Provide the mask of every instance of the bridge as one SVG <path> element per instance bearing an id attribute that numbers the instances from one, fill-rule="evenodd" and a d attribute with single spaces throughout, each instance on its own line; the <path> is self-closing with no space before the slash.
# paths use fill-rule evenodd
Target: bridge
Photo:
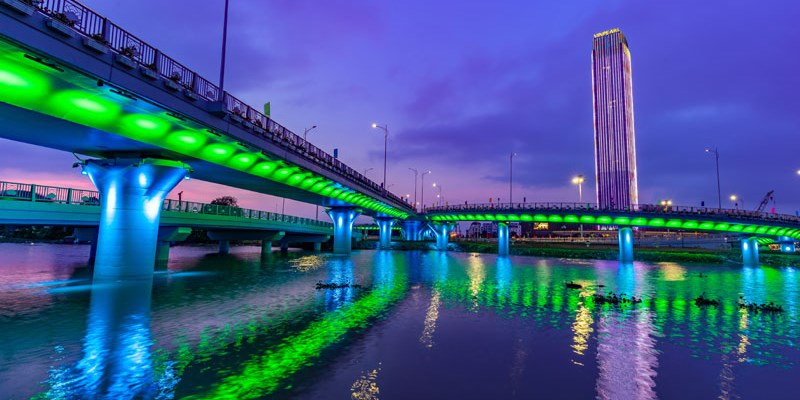
<path id="1" fill-rule="evenodd" d="M 632 228 L 651 228 L 739 234 L 743 236 L 742 245 L 743 259 L 746 264 L 758 264 L 758 249 L 757 236 L 776 236 L 783 252 L 794 252 L 794 242 L 800 238 L 800 218 L 796 216 L 734 209 L 720 209 L 704 207 L 671 206 L 643 204 L 624 209 L 605 209 L 591 203 L 535 203 L 491 204 L 472 204 L 432 207 L 425 210 L 425 217 L 430 221 L 429 226 L 436 238 L 438 249 L 446 250 L 449 233 L 454 223 L 464 221 L 490 221 L 498 224 L 498 253 L 507 256 L 509 249 L 508 223 L 513 222 L 540 222 L 582 224 L 618 227 L 620 255 L 620 261 L 627 262 L 633 261 L 633 241 Z"/>
<path id="2" fill-rule="evenodd" d="M 76 163 L 98 188 L 102 198 L 96 269 L 126 270 L 128 264 L 147 265 L 154 256 L 162 200 L 188 174 L 194 178 L 327 207 L 334 226 L 334 252 L 349 254 L 353 219 L 363 213 L 378 219 L 405 218 L 415 211 L 403 200 L 217 86 L 172 58 L 75 0 L 24 1 L 0 0 L 0 118 L 3 122 L 0 137 L 93 157 Z M 133 259 L 114 256 L 122 250 Z"/>

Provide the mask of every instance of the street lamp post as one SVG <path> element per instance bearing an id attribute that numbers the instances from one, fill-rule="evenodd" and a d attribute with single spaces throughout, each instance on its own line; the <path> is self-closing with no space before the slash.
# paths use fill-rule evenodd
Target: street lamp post
<path id="1" fill-rule="evenodd" d="M 578 185 L 579 191 L 579 204 L 583 203 L 582 202 L 582 184 L 584 181 L 584 176 L 582 175 L 578 175 L 572 178 L 572 183 Z M 583 242 L 584 235 L 583 234 L 582 224 L 579 225 L 580 237 Z"/>
<path id="2" fill-rule="evenodd" d="M 431 173 L 430 169 L 429 171 L 423 172 L 421 175 L 421 196 L 420 194 L 421 200 L 421 206 L 423 212 L 425 207 L 424 198 L 424 178 L 426 174 L 430 174 Z"/>
<path id="3" fill-rule="evenodd" d="M 313 125 L 313 126 L 309 128 L 305 128 L 304 132 L 304 136 L 303 138 L 306 143 L 307 143 L 307 136 L 308 132 L 318 127 L 315 125 Z"/>
<path id="4" fill-rule="evenodd" d="M 220 76 L 219 83 L 218 96 L 217 100 L 221 102 L 224 100 L 224 80 L 225 72 L 226 50 L 227 36 L 229 0 L 225 0 L 224 11 L 223 34 L 222 42 Z"/>
<path id="5" fill-rule="evenodd" d="M 717 184 L 718 198 L 718 208 L 721 209 L 721 194 L 720 185 L 719 162 L 719 153 L 717 148 L 711 149 L 708 148 L 704 151 L 708 153 L 712 153 L 715 155 L 716 169 Z"/>
<path id="6" fill-rule="evenodd" d="M 366 177 L 368 172 L 374 169 L 375 168 L 370 167 L 370 168 L 365 169 L 363 174 L 364 176 L 365 177 Z"/>
<path id="7" fill-rule="evenodd" d="M 734 194 L 729 197 L 730 201 L 734 203 L 734 207 L 738 210 L 739 202 L 738 203 L 739 197 L 736 195 Z"/>
<path id="8" fill-rule="evenodd" d="M 372 123 L 372 128 L 378 128 L 383 130 L 384 132 L 385 143 L 384 150 L 384 162 L 383 181 L 382 185 L 384 189 L 384 193 L 387 190 L 386 175 L 387 158 L 388 144 L 388 125 L 381 126 L 376 123 Z"/>
<path id="9" fill-rule="evenodd" d="M 417 184 L 418 170 L 413 168 L 411 168 L 409 167 L 408 169 L 414 172 L 414 204 L 416 210 L 417 198 Z"/>
<path id="10" fill-rule="evenodd" d="M 509 168 L 510 166 L 509 172 L 510 170 L 509 181 L 509 205 L 513 207 L 513 159 L 516 154 L 517 156 L 517 153 L 511 152 L 510 155 L 510 163 Z"/>
<path id="11" fill-rule="evenodd" d="M 442 186 L 441 184 L 433 183 L 431 187 L 438 188 L 438 192 L 439 192 L 437 196 L 439 206 L 442 206 L 442 198 L 443 200 L 442 193 Z"/>

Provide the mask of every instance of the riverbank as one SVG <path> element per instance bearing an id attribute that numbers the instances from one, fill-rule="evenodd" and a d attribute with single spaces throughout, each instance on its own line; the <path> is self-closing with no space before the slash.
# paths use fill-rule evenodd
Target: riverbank
<path id="1" fill-rule="evenodd" d="M 697 248 L 634 248 L 634 257 L 635 261 L 658 262 L 668 262 L 710 264 L 733 264 L 742 263 L 742 258 L 740 250 L 712 250 Z M 593 245 L 587 248 L 579 244 L 561 244 L 518 242 L 511 242 L 509 250 L 511 255 L 557 258 L 617 260 L 619 256 L 618 247 L 611 245 Z M 785 266 L 800 267 L 800 254 L 786 254 L 771 252 L 762 252 L 759 257 L 761 264 L 780 267 Z M 488 242 L 457 241 L 449 243 L 448 249 L 453 251 L 492 254 L 497 254 L 497 244 Z M 435 246 L 434 242 L 420 242 L 398 241 L 392 243 L 392 250 L 432 250 Z M 377 241 L 358 241 L 353 249 L 377 249 Z"/>

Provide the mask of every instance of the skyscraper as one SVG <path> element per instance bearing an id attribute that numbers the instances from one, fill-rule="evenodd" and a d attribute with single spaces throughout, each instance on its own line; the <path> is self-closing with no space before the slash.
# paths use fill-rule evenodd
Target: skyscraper
<path id="1" fill-rule="evenodd" d="M 637 181 L 631 67 L 631 58 L 627 41 L 621 31 L 615 28 L 594 35 L 592 53 L 592 71 L 595 157 L 597 200 L 600 208 L 624 209 L 638 203 L 638 192 Z"/>

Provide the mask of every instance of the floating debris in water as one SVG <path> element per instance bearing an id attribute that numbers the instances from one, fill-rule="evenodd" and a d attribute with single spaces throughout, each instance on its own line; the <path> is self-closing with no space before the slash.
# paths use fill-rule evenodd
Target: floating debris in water
<path id="1" fill-rule="evenodd" d="M 638 298 L 633 295 L 629 298 L 624 293 L 619 295 L 609 291 L 607 295 L 600 294 L 596 294 L 593 296 L 595 301 L 599 304 L 610 304 L 614 305 L 627 304 L 637 304 L 642 302 L 642 298 Z"/>
<path id="2" fill-rule="evenodd" d="M 333 282 L 329 283 L 324 283 L 320 281 L 316 283 L 316 290 L 329 289 L 353 288 L 361 288 L 362 286 L 358 284 L 352 284 L 348 282 L 342 283 L 337 283 Z"/>
<path id="3" fill-rule="evenodd" d="M 782 306 L 773 302 L 759 304 L 752 302 L 748 302 L 740 295 L 738 305 L 740 309 L 746 309 L 751 312 L 758 313 L 758 312 L 773 313 L 780 313 L 784 311 Z"/>
<path id="4" fill-rule="evenodd" d="M 572 281 L 565 283 L 566 288 L 571 289 L 582 289 L 583 287 L 583 286 L 577 283 L 575 283 Z"/>
<path id="5" fill-rule="evenodd" d="M 716 307 L 720 305 L 720 301 L 716 299 L 712 299 L 707 297 L 705 297 L 705 292 L 703 292 L 700 296 L 694 299 L 695 306 L 696 305 L 700 307 L 708 306 L 712 306 Z"/>

